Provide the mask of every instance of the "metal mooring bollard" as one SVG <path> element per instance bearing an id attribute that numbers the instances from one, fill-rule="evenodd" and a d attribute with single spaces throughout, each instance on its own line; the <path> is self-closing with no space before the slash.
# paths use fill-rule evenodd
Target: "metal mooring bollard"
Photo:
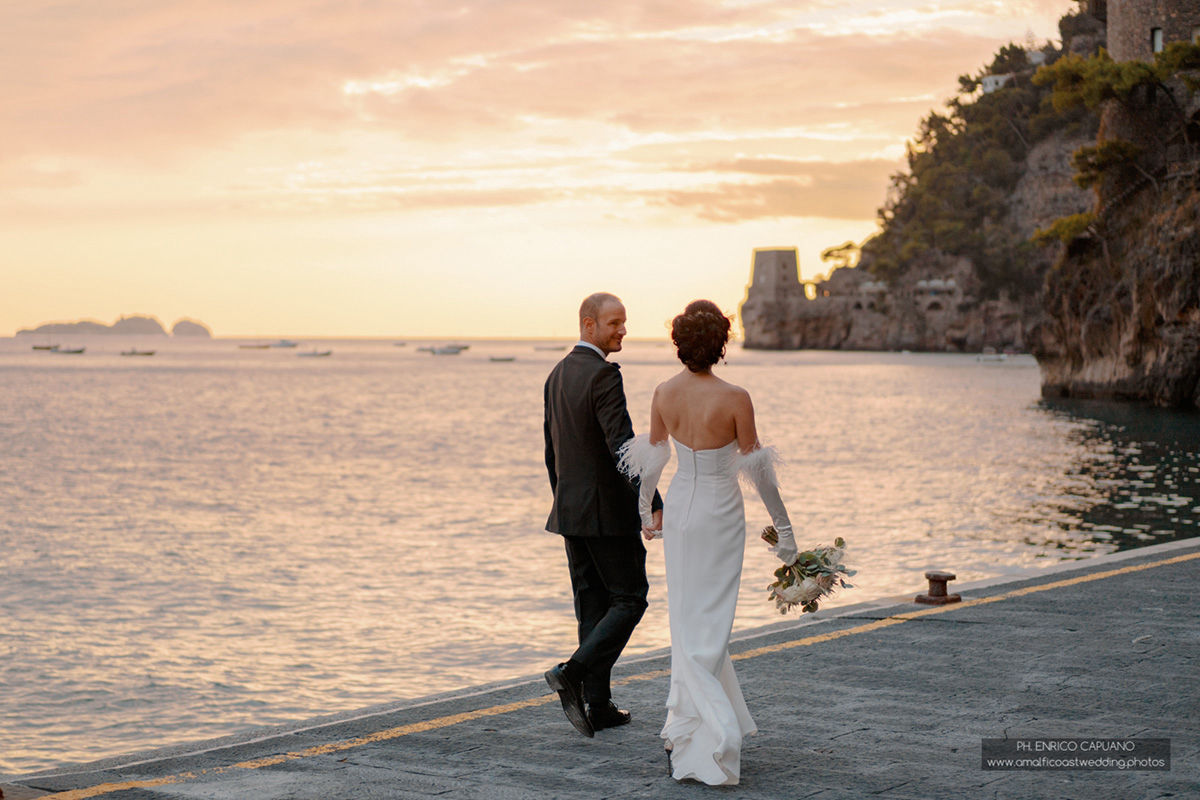
<path id="1" fill-rule="evenodd" d="M 947 594 L 947 582 L 956 579 L 956 575 L 950 572 L 936 571 L 928 571 L 925 575 L 929 582 L 929 589 L 927 594 L 916 595 L 915 602 L 924 604 L 939 605 L 957 602 L 961 601 L 961 596 L 957 594 Z"/>

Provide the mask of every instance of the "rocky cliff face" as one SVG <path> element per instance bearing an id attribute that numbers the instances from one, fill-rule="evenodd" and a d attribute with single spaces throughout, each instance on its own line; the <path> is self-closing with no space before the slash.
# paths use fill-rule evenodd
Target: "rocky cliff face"
<path id="1" fill-rule="evenodd" d="M 1167 84 L 1175 100 L 1170 103 L 1159 93 L 1121 104 L 1110 101 L 1102 113 L 1099 140 L 1120 139 L 1134 143 L 1141 150 L 1142 178 L 1104 179 L 1094 203 L 1097 220 L 1085 235 L 1076 239 L 1046 277 L 1045 317 L 1033 332 L 1031 345 L 1042 371 L 1043 395 L 1126 399 L 1177 407 L 1200 407 L 1200 148 L 1195 143 L 1200 133 L 1200 93 L 1190 92 L 1178 78 Z M 1190 120 L 1187 137 L 1180 129 L 1179 118 Z"/>
<path id="2" fill-rule="evenodd" d="M 1046 293 L 1047 318 L 1034 330 L 1033 349 L 1042 371 L 1044 395 L 1050 396 L 1101 397 L 1147 401 L 1166 406 L 1200 406 L 1200 172 L 1161 182 L 1161 190 L 1148 186 L 1107 212 L 1102 235 L 1076 239 L 1060 265 L 1048 277 Z"/>
<path id="3" fill-rule="evenodd" d="M 745 347 L 765 349 L 833 349 L 977 352 L 985 348 L 1027 350 L 1027 332 L 1043 315 L 1037 298 L 985 298 L 974 265 L 967 259 L 932 251 L 913 262 L 903 276 L 887 284 L 873 279 L 865 266 L 835 270 L 828 280 L 813 282 L 811 299 L 798 279 L 793 251 L 757 251 L 747 297 L 741 309 Z M 1072 153 L 1092 139 L 1057 133 L 1034 146 L 1025 159 L 1020 178 L 1008 202 L 1008 218 L 1004 224 L 1025 239 L 1059 217 L 1090 210 L 1095 199 L 1073 183 Z M 1032 272 L 1042 274 L 1061 254 L 1061 247 L 1028 251 Z"/>

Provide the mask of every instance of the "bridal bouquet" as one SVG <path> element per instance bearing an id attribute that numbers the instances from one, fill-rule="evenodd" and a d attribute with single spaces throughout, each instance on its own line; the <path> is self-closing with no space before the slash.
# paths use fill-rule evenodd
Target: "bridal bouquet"
<path id="1" fill-rule="evenodd" d="M 842 561 L 845 545 L 845 540 L 837 536 L 832 547 L 820 546 L 800 552 L 798 559 L 791 565 L 781 565 L 774 573 L 776 580 L 768 586 L 769 593 L 780 613 L 784 614 L 798 606 L 806 613 L 818 611 L 818 601 L 830 595 L 838 588 L 853 588 L 844 578 L 855 575 L 856 571 L 846 568 Z M 772 546 L 778 544 L 778 533 L 774 526 L 768 526 L 762 531 L 761 538 Z"/>

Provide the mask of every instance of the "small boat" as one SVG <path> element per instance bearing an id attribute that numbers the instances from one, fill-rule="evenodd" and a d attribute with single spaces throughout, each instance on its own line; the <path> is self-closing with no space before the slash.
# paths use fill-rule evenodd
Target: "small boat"
<path id="1" fill-rule="evenodd" d="M 273 345 L 269 344 L 241 344 L 237 346 L 241 349 L 268 349 Z"/>
<path id="2" fill-rule="evenodd" d="M 982 362 L 1000 362 L 1008 360 L 1006 353 L 998 353 L 993 347 L 985 347 L 980 354 L 976 355 L 976 360 Z"/>
<path id="3" fill-rule="evenodd" d="M 393 342 L 393 346 L 398 347 L 403 347 L 407 346 L 407 342 Z"/>
<path id="4" fill-rule="evenodd" d="M 492 356 L 488 359 L 492 362 L 511 362 L 515 361 L 515 356 Z"/>
<path id="5" fill-rule="evenodd" d="M 462 348 L 457 345 L 446 345 L 431 348 L 429 351 L 432 355 L 458 355 L 466 348 Z"/>
<path id="6" fill-rule="evenodd" d="M 326 357 L 331 356 L 333 350 L 319 350 L 315 349 L 309 352 L 302 352 L 298 353 L 298 356 L 303 357 Z"/>
<path id="7" fill-rule="evenodd" d="M 155 355 L 156 351 L 152 350 L 141 351 L 133 348 L 127 351 L 122 351 L 119 355 L 126 356 L 151 356 Z"/>
<path id="8" fill-rule="evenodd" d="M 57 344 L 50 345 L 49 343 L 45 345 L 33 345 L 31 350 L 38 351 L 53 351 L 58 350 L 60 346 Z"/>
<path id="9" fill-rule="evenodd" d="M 550 345 L 548 346 L 534 346 L 534 351 L 559 351 L 566 350 L 568 346 L 562 345 Z"/>
<path id="10" fill-rule="evenodd" d="M 70 348 L 56 347 L 49 352 L 60 354 L 82 354 L 86 351 L 86 347 Z"/>
<path id="11" fill-rule="evenodd" d="M 270 347 L 279 348 L 294 348 L 298 346 L 298 342 L 288 339 L 281 339 L 269 345 Z"/>

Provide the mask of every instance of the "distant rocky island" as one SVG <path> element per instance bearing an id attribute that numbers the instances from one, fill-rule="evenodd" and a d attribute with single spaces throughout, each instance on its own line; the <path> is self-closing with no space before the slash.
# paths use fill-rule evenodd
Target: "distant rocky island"
<path id="1" fill-rule="evenodd" d="M 140 315 L 122 317 L 111 325 L 107 325 L 91 320 L 45 323 L 33 329 L 18 330 L 17 335 L 98 335 L 164 336 L 168 335 L 162 324 L 155 317 Z M 176 322 L 171 329 L 171 335 L 178 337 L 191 337 L 212 338 L 212 333 L 209 327 L 201 322 L 184 318 Z"/>

